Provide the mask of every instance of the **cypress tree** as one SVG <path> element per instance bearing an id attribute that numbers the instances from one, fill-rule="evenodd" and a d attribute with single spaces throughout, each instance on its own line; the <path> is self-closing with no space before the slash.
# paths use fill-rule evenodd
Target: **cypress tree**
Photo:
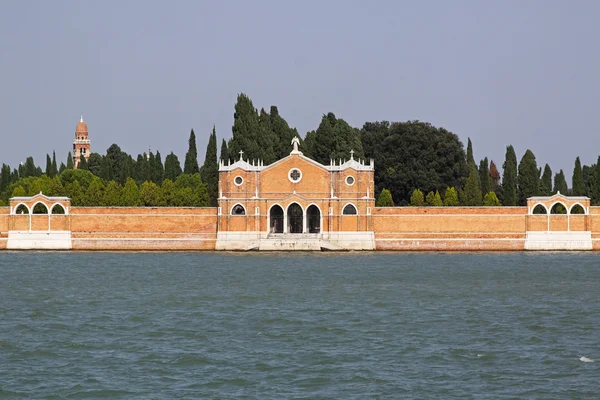
<path id="1" fill-rule="evenodd" d="M 86 158 L 84 155 L 80 155 L 80 160 L 77 168 L 81 170 L 85 170 L 88 171 L 89 169 Z"/>
<path id="2" fill-rule="evenodd" d="M 470 172 L 465 184 L 463 191 L 463 205 L 468 206 L 480 206 L 482 201 L 482 194 L 481 190 L 479 186 L 479 178 L 477 168 L 471 165 Z"/>
<path id="3" fill-rule="evenodd" d="M 585 193 L 585 186 L 582 171 L 580 159 L 578 156 L 575 161 L 575 164 L 573 172 L 572 183 L 572 196 L 583 196 Z"/>
<path id="4" fill-rule="evenodd" d="M 595 172 L 592 196 L 591 196 L 593 204 L 598 205 L 600 204 L 600 157 L 599 155 L 595 168 Z"/>
<path id="5" fill-rule="evenodd" d="M 563 170 L 562 169 L 555 175 L 554 180 L 554 185 L 553 192 L 555 193 L 559 193 L 564 195 L 568 195 L 568 188 Z"/>
<path id="6" fill-rule="evenodd" d="M 472 167 L 473 167 L 477 168 L 474 157 L 473 152 L 473 148 L 472 143 L 470 138 L 468 138 L 467 151 L 466 158 L 467 156 L 467 164 L 469 168 Z"/>
<path id="7" fill-rule="evenodd" d="M 112 172 L 112 168 L 110 159 L 107 157 L 102 157 L 102 159 L 100 167 L 100 172 L 99 177 L 105 181 L 109 181 L 113 180 Z"/>
<path id="8" fill-rule="evenodd" d="M 512 145 L 509 145 L 507 148 L 505 161 L 503 165 L 503 174 L 502 185 L 504 201 L 503 204 L 506 206 L 516 206 L 517 202 L 517 161 L 516 154 Z"/>
<path id="9" fill-rule="evenodd" d="M 480 183 L 480 188 L 482 193 L 488 193 L 492 190 L 492 186 L 490 174 L 488 158 L 486 156 L 480 163 L 479 169 Z"/>
<path id="10" fill-rule="evenodd" d="M 73 169 L 73 157 L 71 152 L 69 151 L 67 158 L 66 167 L 66 169 Z"/>
<path id="11" fill-rule="evenodd" d="M 550 166 L 547 164 L 545 164 L 543 173 L 540 182 L 540 188 L 539 193 L 543 196 L 550 196 L 552 193 L 552 172 Z"/>
<path id="12" fill-rule="evenodd" d="M 177 156 L 172 152 L 165 158 L 165 168 L 164 179 L 170 179 L 173 183 L 182 172 L 181 166 Z"/>
<path id="13" fill-rule="evenodd" d="M 220 158 L 220 159 L 223 163 L 228 164 L 230 157 L 226 140 L 224 139 L 222 139 Z"/>
<path id="14" fill-rule="evenodd" d="M 213 130 L 209 137 L 204 163 L 200 171 L 202 182 L 207 185 L 210 205 L 214 207 L 217 206 L 218 188 L 218 177 L 217 144 L 216 129 L 213 125 Z"/>
<path id="15" fill-rule="evenodd" d="M 184 174 L 191 174 L 198 173 L 199 171 L 197 156 L 196 139 L 195 134 L 193 128 L 190 133 L 189 142 L 188 140 L 189 145 L 185 160 L 184 169 Z"/>
<path id="16" fill-rule="evenodd" d="M 243 157 L 248 160 L 263 158 L 262 151 L 259 146 L 258 136 L 261 131 L 258 112 L 254 107 L 251 99 L 245 93 L 239 94 L 235 105 L 234 118 L 234 123 L 232 127 L 233 138 L 228 143 L 229 154 L 232 159 L 239 159 L 238 152 L 243 151 Z"/>
<path id="17" fill-rule="evenodd" d="M 56 158 L 55 151 L 53 151 L 52 162 L 51 164 L 52 168 L 52 173 L 51 177 L 53 177 L 57 175 L 58 174 L 58 170 Z"/>
<path id="18" fill-rule="evenodd" d="M 60 174 L 62 174 L 67 168 L 65 164 L 61 162 L 58 172 Z"/>
<path id="19" fill-rule="evenodd" d="M 152 181 L 158 185 L 158 186 L 162 185 L 162 184 L 164 177 L 164 167 L 161 159 L 161 155 L 159 151 L 157 151 L 155 157 L 154 156 L 153 176 Z"/>
<path id="20" fill-rule="evenodd" d="M 53 177 L 52 170 L 52 162 L 50 157 L 47 153 L 46 165 L 45 174 L 49 177 Z"/>
<path id="21" fill-rule="evenodd" d="M 527 198 L 537 195 L 539 190 L 539 172 L 536 161 L 535 156 L 532 151 L 527 149 L 519 164 L 518 173 L 518 189 L 519 205 L 526 205 L 527 201 Z"/>
<path id="22" fill-rule="evenodd" d="M 5 190 L 11 182 L 11 173 L 10 166 L 6 165 L 7 164 L 2 164 L 2 168 L 0 171 L 0 194 L 5 191 Z"/>

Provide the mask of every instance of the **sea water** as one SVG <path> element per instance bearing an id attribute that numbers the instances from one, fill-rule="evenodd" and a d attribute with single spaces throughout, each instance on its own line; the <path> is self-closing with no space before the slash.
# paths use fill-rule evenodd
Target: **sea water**
<path id="1" fill-rule="evenodd" d="M 0 257 L 0 398 L 48 399 L 79 398 L 165 399 L 170 398 L 260 399 L 469 399 L 587 399 L 600 398 L 600 256 L 596 253 L 274 253 L 157 253 L 1 252 Z"/>

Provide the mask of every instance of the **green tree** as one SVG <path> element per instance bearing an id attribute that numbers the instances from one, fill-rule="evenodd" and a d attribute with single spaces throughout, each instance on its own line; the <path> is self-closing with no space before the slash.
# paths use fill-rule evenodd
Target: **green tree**
<path id="1" fill-rule="evenodd" d="M 58 175 L 58 170 L 55 152 L 54 150 L 53 153 L 51 165 L 51 175 L 48 176 L 53 177 L 54 177 Z"/>
<path id="2" fill-rule="evenodd" d="M 2 168 L 0 171 L 0 193 L 4 192 L 6 189 L 10 184 L 12 182 L 11 177 L 11 171 L 10 166 L 6 164 L 2 164 Z"/>
<path id="3" fill-rule="evenodd" d="M 474 157 L 472 143 L 470 138 L 468 138 L 467 150 L 466 155 L 467 161 L 467 165 L 470 169 L 472 167 L 477 168 Z"/>
<path id="4" fill-rule="evenodd" d="M 491 190 L 493 190 L 492 185 L 490 174 L 489 164 L 487 156 L 480 162 L 479 170 L 480 184 L 481 192 L 486 194 Z"/>
<path id="5" fill-rule="evenodd" d="M 110 179 L 120 179 L 123 170 L 126 157 L 126 154 L 122 152 L 120 147 L 116 144 L 112 144 L 107 150 L 105 158 L 108 162 L 107 164 L 110 166 Z M 107 173 L 103 172 L 103 176 Z"/>
<path id="6" fill-rule="evenodd" d="M 410 206 L 424 206 L 425 202 L 423 192 L 419 189 L 415 189 L 412 193 L 410 197 Z"/>
<path id="7" fill-rule="evenodd" d="M 73 161 L 73 157 L 71 152 L 69 151 L 67 158 L 66 165 L 66 169 L 72 169 L 74 168 Z"/>
<path id="8" fill-rule="evenodd" d="M 79 157 L 79 165 L 78 163 L 77 169 L 89 171 L 89 169 L 86 157 L 82 154 Z"/>
<path id="9" fill-rule="evenodd" d="M 426 201 L 427 205 L 432 206 L 436 206 L 438 207 L 443 205 L 443 203 L 440 195 L 438 191 L 434 192 L 429 192 L 427 196 L 426 197 Z"/>
<path id="10" fill-rule="evenodd" d="M 209 137 L 204 163 L 200 171 L 202 181 L 207 185 L 209 197 L 209 202 L 210 206 L 215 207 L 217 206 L 218 191 L 219 169 L 217 157 L 217 139 L 215 126 L 213 126 L 213 130 Z"/>
<path id="11" fill-rule="evenodd" d="M 46 161 L 46 165 L 45 174 L 50 177 L 54 176 L 51 174 L 53 173 L 52 168 L 52 161 L 49 155 L 47 153 Z"/>
<path id="12" fill-rule="evenodd" d="M 365 123 L 361 133 L 366 159 L 373 158 L 375 163 L 375 191 L 379 193 L 384 187 L 390 190 L 396 203 L 400 205 L 406 205 L 414 188 L 418 187 L 428 192 L 437 190 L 442 191 L 449 186 L 460 187 L 468 173 L 464 148 L 457 135 L 442 128 L 437 128 L 425 122 L 415 121 L 390 123 L 386 121 Z M 308 135 L 305 144 L 309 142 Z"/>
<path id="13" fill-rule="evenodd" d="M 158 185 L 153 182 L 146 181 L 141 185 L 140 190 L 140 199 L 143 206 L 151 207 L 162 206 L 166 204 L 162 202 L 161 189 Z"/>
<path id="14" fill-rule="evenodd" d="M 116 181 L 110 181 L 107 185 L 104 192 L 103 204 L 104 206 L 113 207 L 120 205 L 120 199 L 122 188 Z"/>
<path id="15" fill-rule="evenodd" d="M 387 189 L 382 189 L 378 199 L 377 198 L 376 206 L 379 207 L 394 207 L 394 204 L 391 192 Z"/>
<path id="16" fill-rule="evenodd" d="M 554 180 L 554 185 L 553 192 L 556 193 L 560 193 L 564 195 L 568 195 L 568 188 L 563 170 L 562 169 L 555 175 Z"/>
<path id="17" fill-rule="evenodd" d="M 184 174 L 191 174 L 198 173 L 199 171 L 197 156 L 196 137 L 193 129 L 192 128 L 188 142 L 188 150 L 186 154 L 185 162 L 184 167 Z"/>
<path id="18" fill-rule="evenodd" d="M 592 192 L 591 196 L 592 204 L 596 205 L 600 205 L 600 155 L 595 166 L 594 184 L 593 185 Z"/>
<path id="19" fill-rule="evenodd" d="M 83 206 L 102 206 L 104 202 L 105 192 L 105 187 L 100 178 L 94 176 L 91 180 L 89 186 L 85 189 L 85 193 L 83 197 Z"/>
<path id="20" fill-rule="evenodd" d="M 270 111 L 270 126 L 274 134 L 275 141 L 274 145 L 275 157 L 276 160 L 286 157 L 291 152 L 291 142 L 294 137 L 301 138 L 298 132 L 295 128 L 291 128 L 283 117 L 279 113 L 277 106 L 271 106 Z"/>
<path id="21" fill-rule="evenodd" d="M 74 206 L 83 206 L 84 201 L 85 190 L 77 179 L 64 185 L 66 194 L 71 200 L 71 204 Z M 90 171 L 84 171 L 89 172 Z"/>
<path id="22" fill-rule="evenodd" d="M 103 158 L 99 153 L 95 153 L 95 152 L 90 154 L 89 158 L 87 161 L 89 171 L 94 175 L 98 177 L 101 177 L 102 173 L 102 168 Z"/>
<path id="23" fill-rule="evenodd" d="M 581 196 L 585 195 L 585 186 L 583 178 L 581 163 L 579 157 L 576 157 L 572 180 L 572 196 Z"/>
<path id="24" fill-rule="evenodd" d="M 183 174 L 179 176 L 175 182 L 175 187 L 179 189 L 179 206 L 194 207 L 207 207 L 209 204 L 208 188 L 202 181 L 199 173 L 195 174 Z"/>
<path id="25" fill-rule="evenodd" d="M 539 190 L 540 195 L 545 196 L 550 196 L 552 193 L 552 171 L 549 165 L 546 163 L 544 167 L 543 173 L 540 181 Z"/>
<path id="26" fill-rule="evenodd" d="M 173 183 L 182 172 L 181 166 L 177 156 L 172 152 L 165 158 L 165 168 L 164 179 L 170 179 Z"/>
<path id="27" fill-rule="evenodd" d="M 484 206 L 492 207 L 493 206 L 501 206 L 501 204 L 495 193 L 496 192 L 490 191 L 484 196 L 483 203 Z"/>
<path id="28" fill-rule="evenodd" d="M 22 186 L 18 185 L 13 189 L 11 197 L 23 197 L 27 195 L 26 191 L 25 190 Z"/>
<path id="29" fill-rule="evenodd" d="M 518 204 L 522 206 L 527 205 L 527 198 L 532 197 L 537 195 L 539 190 L 539 183 L 540 177 L 535 156 L 532 151 L 528 149 L 523 156 L 519 164 L 518 171 L 518 195 L 519 199 Z"/>
<path id="30" fill-rule="evenodd" d="M 227 143 L 225 140 L 226 139 L 222 139 L 220 158 L 220 159 L 223 163 L 228 164 L 230 159 Z"/>
<path id="31" fill-rule="evenodd" d="M 504 202 L 502 203 L 506 206 L 517 206 L 517 161 L 516 154 L 512 145 L 509 145 L 507 148 L 505 161 L 503 165 L 503 170 L 504 168 L 502 183 Z"/>
<path id="32" fill-rule="evenodd" d="M 173 181 L 167 178 L 166 178 L 161 186 L 161 197 L 160 202 L 166 206 L 173 207 L 178 205 L 178 190 Z"/>
<path id="33" fill-rule="evenodd" d="M 67 168 L 65 164 L 61 162 L 60 167 L 58 171 L 59 174 L 63 174 L 61 173 L 64 172 Z"/>
<path id="34" fill-rule="evenodd" d="M 455 188 L 453 187 L 448 187 L 445 192 L 444 197 L 444 206 L 458 206 L 459 203 L 458 194 Z"/>
<path id="35" fill-rule="evenodd" d="M 234 113 L 234 123 L 232 129 L 233 135 L 228 144 L 229 156 L 236 160 L 240 151 L 243 151 L 244 157 L 249 160 L 256 159 L 263 159 L 267 165 L 271 161 L 264 159 L 264 151 L 260 147 L 259 135 L 263 133 L 261 124 L 259 122 L 259 117 L 258 113 L 249 97 L 243 93 L 238 95 Z"/>
<path id="36" fill-rule="evenodd" d="M 132 178 L 128 178 L 121 192 L 120 199 L 120 206 L 126 206 L 133 207 L 140 206 L 141 203 L 140 198 L 140 194 L 139 189 L 135 182 Z"/>
<path id="37" fill-rule="evenodd" d="M 472 166 L 470 168 L 470 173 L 465 183 L 463 191 L 463 199 L 462 203 L 466 206 L 480 206 L 482 202 L 482 195 L 481 190 L 479 186 L 479 177 L 477 169 Z"/>
<path id="38" fill-rule="evenodd" d="M 162 162 L 161 155 L 159 151 L 157 151 L 155 156 L 154 159 L 154 163 L 152 168 L 153 172 L 152 181 L 158 185 L 158 186 L 162 185 L 162 184 L 164 177 L 164 167 Z"/>
<path id="39" fill-rule="evenodd" d="M 315 132 L 307 135 L 305 143 L 308 153 L 315 160 L 325 165 L 329 165 L 332 159 L 336 162 L 342 160 L 348 160 L 351 156 L 351 151 L 354 151 L 354 158 L 364 158 L 364 154 L 360 131 L 350 126 L 344 119 L 339 119 L 331 112 L 322 117 L 321 123 Z"/>

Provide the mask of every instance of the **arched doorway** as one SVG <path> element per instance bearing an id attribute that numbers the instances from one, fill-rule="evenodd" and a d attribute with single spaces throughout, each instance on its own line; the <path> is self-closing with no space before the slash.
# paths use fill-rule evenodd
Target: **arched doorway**
<path id="1" fill-rule="evenodd" d="M 287 209 L 288 229 L 288 233 L 303 233 L 303 211 L 300 205 L 296 203 L 292 203 Z"/>
<path id="2" fill-rule="evenodd" d="M 307 216 L 308 230 L 309 233 L 320 233 L 321 229 L 320 223 L 321 215 L 319 208 L 315 205 L 312 205 L 307 208 L 307 213 L 306 211 Z"/>
<path id="3" fill-rule="evenodd" d="M 271 233 L 283 233 L 284 225 L 284 212 L 281 206 L 277 205 L 273 205 L 270 210 L 269 215 L 270 213 L 270 225 L 269 225 Z"/>

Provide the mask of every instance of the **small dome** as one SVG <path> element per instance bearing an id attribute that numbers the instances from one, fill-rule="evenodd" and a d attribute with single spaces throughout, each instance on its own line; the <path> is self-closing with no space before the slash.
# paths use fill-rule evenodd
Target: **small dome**
<path id="1" fill-rule="evenodd" d="M 81 133 L 85 132 L 86 133 L 88 132 L 88 128 L 86 123 L 83 121 L 83 117 L 81 117 L 80 122 L 77 124 L 76 129 L 76 133 Z"/>

